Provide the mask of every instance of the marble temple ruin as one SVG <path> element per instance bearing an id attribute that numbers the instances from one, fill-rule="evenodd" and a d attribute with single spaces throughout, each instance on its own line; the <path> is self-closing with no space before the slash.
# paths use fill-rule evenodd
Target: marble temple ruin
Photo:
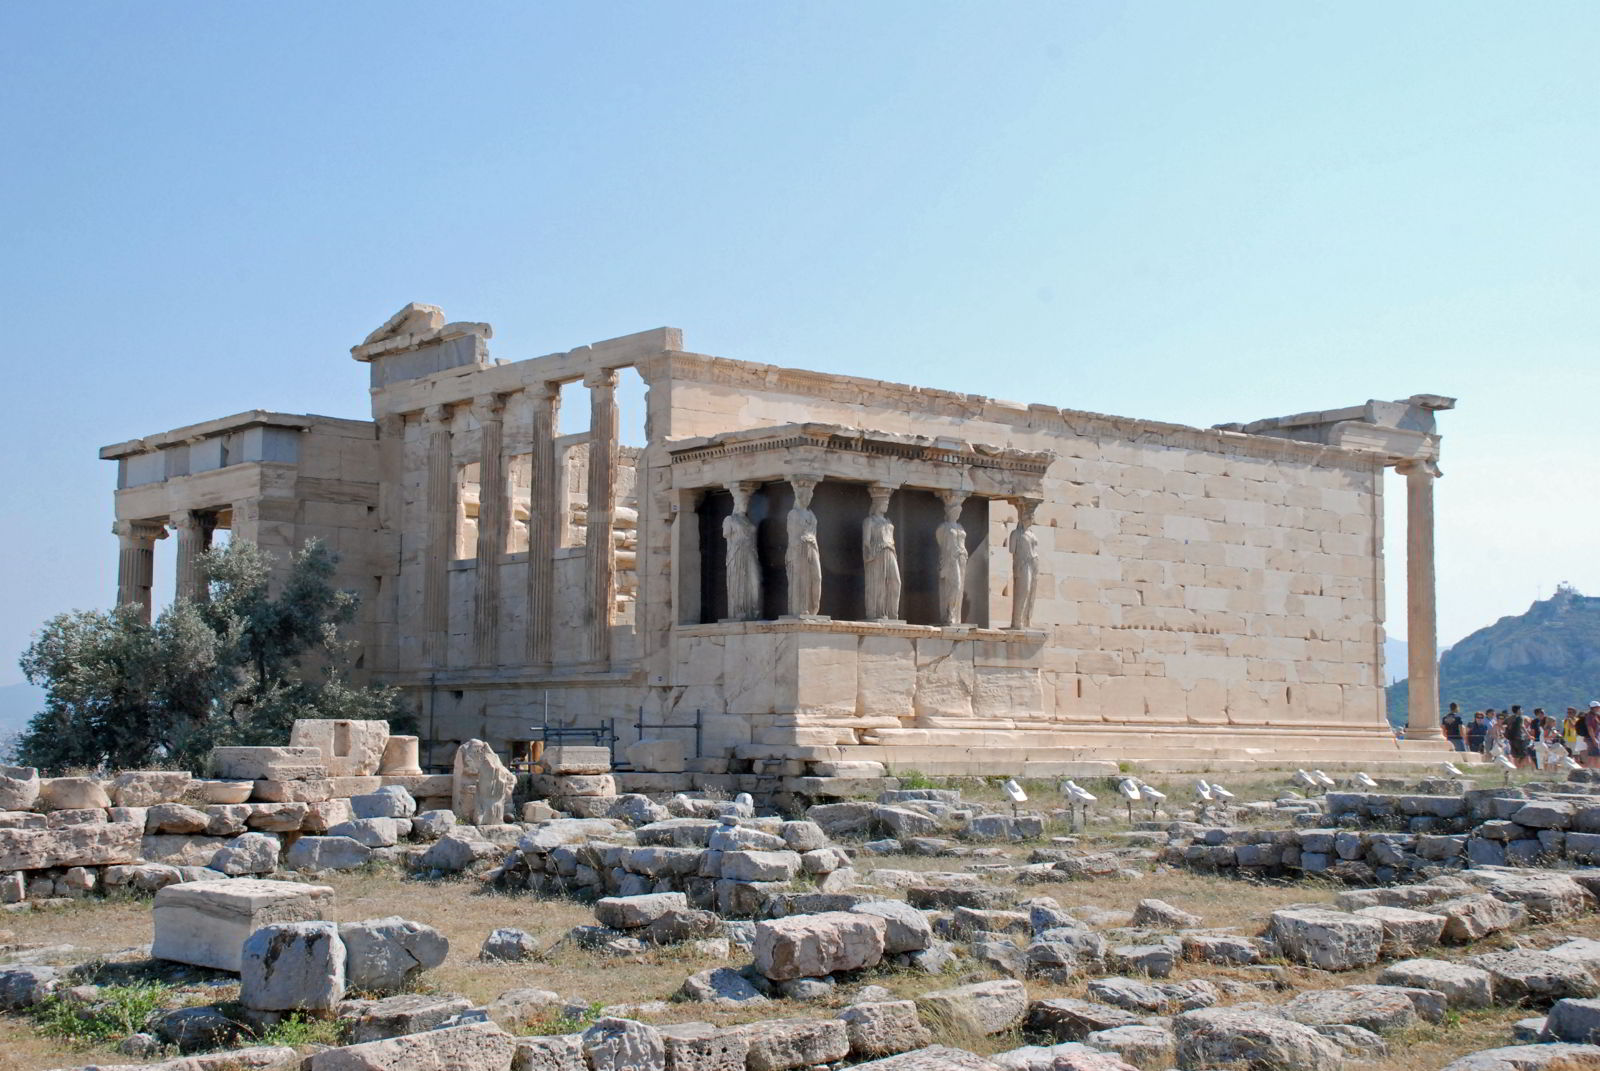
<path id="1" fill-rule="evenodd" d="M 315 536 L 340 554 L 338 583 L 360 594 L 359 674 L 400 687 L 419 715 L 424 767 L 443 769 L 459 743 L 479 737 L 513 756 L 547 726 L 614 727 L 620 750 L 639 739 L 676 741 L 663 762 L 706 772 L 865 760 L 931 772 L 1051 775 L 1089 757 L 1391 761 L 1438 751 L 1431 494 L 1440 448 L 1434 413 L 1455 403 L 1434 394 L 1203 429 L 712 357 L 684 350 L 680 330 L 661 328 L 523 361 L 492 360 L 486 323 L 448 323 L 437 307 L 409 304 L 350 352 L 371 369 L 371 421 L 251 411 L 104 447 L 100 457 L 117 462 L 118 601 L 151 605 L 155 539 L 176 536 L 175 595 L 205 597 L 195 560 L 220 528 L 283 556 Z M 1411 712 L 1408 739 L 1396 741 L 1385 720 L 1382 682 L 1384 471 L 1405 473 Z M 646 386 L 645 446 L 621 445 L 617 381 L 630 368 Z M 559 406 L 585 405 L 588 430 L 561 434 Z"/>

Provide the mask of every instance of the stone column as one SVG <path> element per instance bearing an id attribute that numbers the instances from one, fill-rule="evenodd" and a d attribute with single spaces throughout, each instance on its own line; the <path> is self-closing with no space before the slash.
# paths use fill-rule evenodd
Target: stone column
<path id="1" fill-rule="evenodd" d="M 1440 471 L 1433 461 L 1408 461 L 1397 465 L 1397 470 L 1407 478 L 1407 597 L 1408 697 L 1407 738 L 1439 739 L 1440 713 L 1437 655 L 1433 485 Z"/>
<path id="2" fill-rule="evenodd" d="M 482 667 L 497 664 L 500 608 L 499 559 L 507 544 L 507 505 L 503 458 L 503 422 L 504 396 L 487 395 L 475 399 L 475 414 L 480 424 L 479 495 L 474 610 L 474 640 L 475 662 Z"/>
<path id="3" fill-rule="evenodd" d="M 201 519 L 192 511 L 182 511 L 171 514 L 170 522 L 176 533 L 176 576 L 175 595 L 178 600 L 186 599 L 197 602 L 204 602 L 209 594 L 200 569 L 199 557 L 206 548 L 207 531 Z"/>
<path id="4" fill-rule="evenodd" d="M 618 375 L 616 369 L 600 369 L 585 376 L 584 383 L 590 390 L 591 416 L 588 456 L 586 553 L 588 572 L 586 623 L 588 627 L 587 661 L 597 666 L 609 665 L 611 657 L 611 626 L 615 605 L 615 557 L 613 522 L 615 502 L 619 420 L 616 393 Z"/>
<path id="5" fill-rule="evenodd" d="M 548 667 L 553 661 L 552 622 L 554 610 L 554 554 L 559 540 L 558 531 L 561 511 L 558 499 L 558 481 L 555 440 L 561 385 L 548 382 L 530 392 L 533 408 L 532 416 L 528 526 L 527 659 L 533 666 Z"/>
<path id="6" fill-rule="evenodd" d="M 1035 512 L 1039 504 L 1037 500 L 1017 499 L 1016 506 L 1018 517 L 1016 526 L 1008 539 L 1012 562 L 1012 600 L 1011 627 L 1014 631 L 1031 628 L 1039 568 L 1038 537 L 1032 530 Z"/>
<path id="7" fill-rule="evenodd" d="M 147 624 L 151 619 L 151 600 L 153 585 L 153 546 L 156 539 L 165 537 L 165 530 L 161 526 L 125 520 L 114 523 L 113 530 L 119 541 L 117 605 L 139 605 L 139 617 Z"/>
<path id="8" fill-rule="evenodd" d="M 423 562 L 422 629 L 427 666 L 444 667 L 448 654 L 449 566 L 453 553 L 455 503 L 450 414 L 448 406 L 434 405 L 425 410 L 424 427 L 427 450 L 425 500 L 427 523 Z"/>
<path id="9" fill-rule="evenodd" d="M 939 557 L 938 595 L 939 623 L 944 626 L 956 626 L 961 624 L 967 565 L 969 556 L 965 530 L 959 520 L 967 494 L 959 491 L 943 490 L 938 493 L 944 508 L 945 519 L 938 527 L 935 534 Z"/>

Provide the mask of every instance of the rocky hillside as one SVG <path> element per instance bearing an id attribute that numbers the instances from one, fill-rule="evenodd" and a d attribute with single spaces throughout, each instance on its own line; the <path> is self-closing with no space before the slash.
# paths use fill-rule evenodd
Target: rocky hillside
<path id="1" fill-rule="evenodd" d="M 1487 707 L 1502 709 L 1516 703 L 1561 712 L 1569 705 L 1585 706 L 1589 700 L 1600 697 L 1600 598 L 1583 596 L 1565 584 L 1551 598 L 1533 603 L 1525 614 L 1505 617 L 1456 643 L 1440 658 L 1441 702 L 1457 701 L 1466 712 Z M 1403 680 L 1388 689 L 1388 708 L 1392 722 L 1402 721 L 1407 710 L 1408 686 Z"/>

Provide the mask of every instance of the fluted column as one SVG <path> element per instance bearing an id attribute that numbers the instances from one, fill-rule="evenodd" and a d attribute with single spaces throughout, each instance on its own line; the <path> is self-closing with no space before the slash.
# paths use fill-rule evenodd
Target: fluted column
<path id="1" fill-rule="evenodd" d="M 528 513 L 528 566 L 527 625 L 528 661 L 535 666 L 548 667 L 553 661 L 552 623 L 554 599 L 554 554 L 557 546 L 560 517 L 555 439 L 560 396 L 560 384 L 547 383 L 530 393 L 533 404 L 530 468 L 530 497 Z"/>
<path id="2" fill-rule="evenodd" d="M 588 566 L 588 661 L 596 665 L 608 665 L 611 657 L 611 626 L 615 604 L 615 560 L 613 534 L 618 440 L 618 408 L 615 394 L 618 378 L 616 369 L 601 369 L 585 377 L 584 383 L 590 389 L 591 415 L 588 461 L 586 552 Z"/>
<path id="3" fill-rule="evenodd" d="M 1440 472 L 1433 461 L 1410 461 L 1397 465 L 1397 470 L 1407 478 L 1407 597 L 1408 695 L 1407 738 L 1435 739 L 1439 737 L 1440 709 L 1437 656 L 1437 633 L 1434 555 L 1434 481 Z"/>
<path id="4" fill-rule="evenodd" d="M 427 666 L 440 667 L 446 665 L 448 648 L 448 601 L 449 565 L 453 552 L 455 503 L 449 407 L 436 405 L 425 410 L 424 423 L 427 452 L 425 503 L 427 514 L 426 537 L 422 565 L 423 571 L 422 628 Z"/>
<path id="5" fill-rule="evenodd" d="M 483 667 L 497 664 L 500 609 L 499 558 L 507 544 L 507 507 L 503 460 L 503 395 L 486 395 L 475 400 L 475 413 L 480 424 L 479 503 L 476 555 L 474 615 L 474 646 L 476 663 Z"/>
<path id="6" fill-rule="evenodd" d="M 200 518 L 192 511 L 182 511 L 171 514 L 170 522 L 176 533 L 176 574 L 175 597 L 180 600 L 186 599 L 197 602 L 205 601 L 208 593 L 201 571 L 199 558 L 205 549 L 207 531 Z"/>
<path id="7" fill-rule="evenodd" d="M 117 605 L 139 605 L 141 619 L 146 623 L 150 622 L 154 564 L 153 541 L 165 537 L 165 530 L 158 525 L 125 520 L 114 523 L 113 530 L 119 541 Z"/>

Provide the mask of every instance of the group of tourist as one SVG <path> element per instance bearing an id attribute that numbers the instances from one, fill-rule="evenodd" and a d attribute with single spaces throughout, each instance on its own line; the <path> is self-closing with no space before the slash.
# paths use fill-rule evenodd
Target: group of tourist
<path id="1" fill-rule="evenodd" d="M 1519 767 L 1547 769 L 1566 754 L 1585 767 L 1600 768 L 1600 700 L 1592 700 L 1585 712 L 1569 705 L 1563 717 L 1551 715 L 1541 707 L 1525 714 L 1520 704 L 1501 711 L 1487 709 L 1474 712 L 1470 718 L 1461 712 L 1457 703 L 1452 702 L 1441 720 L 1441 732 L 1457 751 L 1469 751 L 1487 755 L 1504 754 Z"/>

